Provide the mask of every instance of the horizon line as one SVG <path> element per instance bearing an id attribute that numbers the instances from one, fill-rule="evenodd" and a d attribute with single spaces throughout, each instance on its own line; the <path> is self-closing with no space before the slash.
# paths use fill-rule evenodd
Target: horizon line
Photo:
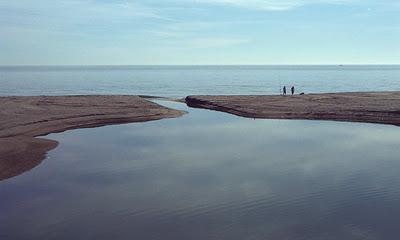
<path id="1" fill-rule="evenodd" d="M 77 65 L 73 64 L 24 64 L 4 65 L 0 65 L 0 67 L 114 67 L 133 67 L 152 66 L 156 67 L 158 66 L 162 67 L 164 66 L 168 67 L 168 66 L 172 67 L 177 66 L 189 66 L 187 67 L 194 66 L 192 67 L 199 66 L 257 66 L 395 66 L 400 65 L 400 63 L 354 63 L 348 64 L 344 63 L 332 64 L 315 64 L 309 63 L 311 64 L 81 64 Z"/>

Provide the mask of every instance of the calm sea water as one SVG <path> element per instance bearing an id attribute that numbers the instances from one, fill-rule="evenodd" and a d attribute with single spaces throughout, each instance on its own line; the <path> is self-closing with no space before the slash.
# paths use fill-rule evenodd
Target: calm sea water
<path id="1" fill-rule="evenodd" d="M 394 239 L 398 239 L 398 217 L 400 213 L 400 147 L 400 128 L 394 126 L 333 122 L 260 120 L 246 119 L 218 112 L 196 109 L 187 109 L 183 104 L 162 102 L 168 106 L 186 110 L 190 113 L 180 118 L 91 129 L 74 130 L 47 136 L 60 141 L 60 146 L 49 153 L 49 158 L 32 170 L 17 177 L 0 182 L 0 239 L 130 239 L 163 240 L 192 239 L 196 240 L 291 239 L 317 240 Z"/>
<path id="2" fill-rule="evenodd" d="M 368 66 L 110 66 L 88 67 L 83 66 L 69 67 L 0 67 L 0 95 L 60 95 L 83 94 L 135 94 L 180 97 L 199 94 L 278 94 L 281 86 L 286 85 L 295 85 L 299 91 L 308 93 L 315 92 L 369 91 L 390 90 L 400 90 L 400 65 L 385 66 L 372 65 Z"/>

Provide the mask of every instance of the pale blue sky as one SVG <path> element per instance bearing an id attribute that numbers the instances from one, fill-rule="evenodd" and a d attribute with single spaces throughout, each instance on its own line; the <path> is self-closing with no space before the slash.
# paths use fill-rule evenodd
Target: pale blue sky
<path id="1" fill-rule="evenodd" d="M 0 65 L 83 65 L 186 64 L 400 64 L 400 0 L 191 0 L 39 0 L 0 0 Z"/>

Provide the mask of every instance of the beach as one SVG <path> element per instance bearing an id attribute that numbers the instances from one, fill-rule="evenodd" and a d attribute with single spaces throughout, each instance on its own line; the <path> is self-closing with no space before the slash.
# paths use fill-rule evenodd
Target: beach
<path id="1" fill-rule="evenodd" d="M 0 240 L 28 239 L 32 240 L 53 239 L 62 240 L 79 239 L 200 240 L 298 239 L 316 240 L 397 239 L 400 210 L 400 27 L 400 1 L 310 0 L 243 0 L 131 1 L 93 0 L 43 1 L 0 1 L 0 54 Z"/>
<path id="2" fill-rule="evenodd" d="M 225 112 L 244 117 L 251 118 L 276 119 L 293 119 L 316 120 L 326 120 L 356 122 L 374 123 L 385 124 L 400 125 L 400 92 L 349 92 L 347 93 L 331 93 L 279 96 L 281 95 L 241 95 L 209 96 L 205 95 L 201 96 L 189 96 L 185 98 L 185 102 L 191 107 L 201 108 Z"/>
<path id="3" fill-rule="evenodd" d="M 0 144 L 0 180 L 15 176 L 30 169 L 40 163 L 46 157 L 46 152 L 56 147 L 58 143 L 54 141 L 50 140 L 35 138 L 36 137 L 72 129 L 97 127 L 105 125 L 147 121 L 178 117 L 185 113 L 181 111 L 175 110 L 164 107 L 137 96 L 109 95 L 110 96 L 93 95 L 91 96 L 38 96 L 16 97 L 0 97 Z"/>
<path id="4" fill-rule="evenodd" d="M 258 113 L 257 118 L 273 117 L 276 112 L 299 113 L 301 108 L 329 109 L 341 113 L 345 110 L 361 119 L 362 113 L 381 108 L 388 112 L 396 111 L 397 93 L 369 93 L 312 94 L 299 96 L 257 96 L 253 95 L 231 96 L 204 96 L 202 101 L 220 99 L 217 111 L 190 107 L 177 101 L 149 101 L 138 96 L 113 96 L 7 97 L 1 98 L 2 125 L 0 143 L 2 181 L 0 185 L 0 195 L 3 196 L 0 230 L 6 237 L 39 239 L 54 235 L 66 239 L 86 237 L 108 239 L 111 225 L 112 236 L 123 239 L 132 236 L 142 239 L 180 239 L 183 235 L 196 239 L 217 239 L 213 236 L 227 236 L 222 239 L 244 239 L 250 230 L 258 240 L 267 235 L 277 239 L 299 239 L 304 234 L 297 231 L 297 226 L 310 230 L 310 235 L 330 234 L 338 239 L 354 239 L 353 231 L 346 224 L 355 222 L 362 232 L 374 231 L 382 239 L 390 238 L 397 228 L 396 222 L 388 218 L 387 211 L 398 211 L 400 177 L 397 173 L 400 135 L 398 127 L 384 124 L 362 124 L 332 121 L 285 121 L 279 119 L 291 119 L 289 115 L 281 115 L 278 120 L 256 120 L 235 116 Z M 92 127 L 136 121 L 142 122 L 96 128 Z M 165 117 L 179 117 L 175 119 L 153 121 Z M 375 116 L 388 114 L 382 110 Z M 288 109 L 287 105 L 297 107 Z"/>
<path id="5" fill-rule="evenodd" d="M 110 95 L 93 95 L 91 96 L 42 96 L 20 97 L 0 97 L 1 112 L 0 123 L 2 127 L 0 131 L 0 180 L 15 176 L 32 168 L 37 165 L 46 157 L 46 153 L 59 144 L 55 141 L 35 137 L 72 129 L 97 127 L 105 125 L 156 120 L 181 116 L 183 112 L 161 106 L 138 96 Z M 278 96 L 280 95 L 242 95 L 208 96 L 189 96 L 185 98 L 186 104 L 191 107 L 220 111 L 248 118 L 327 120 L 387 124 L 400 125 L 400 92 L 357 92 L 352 93 L 334 93 Z"/>

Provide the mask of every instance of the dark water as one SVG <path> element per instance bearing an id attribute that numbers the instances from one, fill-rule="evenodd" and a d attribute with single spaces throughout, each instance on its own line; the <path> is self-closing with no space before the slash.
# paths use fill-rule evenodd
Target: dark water
<path id="1" fill-rule="evenodd" d="M 348 65 L 344 66 L 96 66 L 52 67 L 48 66 L 38 67 L 0 67 L 0 95 L 60 95 L 83 94 L 134 94 L 182 97 L 189 95 L 210 94 L 278 94 L 283 85 L 295 85 L 299 92 L 313 93 L 322 92 L 367 91 L 380 91 L 395 90 L 400 91 L 400 65 L 365 65 L 355 66 Z"/>
<path id="2" fill-rule="evenodd" d="M 260 120 L 246 119 L 212 111 L 189 109 L 190 113 L 181 118 L 89 129 L 74 130 L 59 134 L 53 134 L 49 137 L 60 141 L 60 146 L 49 153 L 48 159 L 32 170 L 17 177 L 0 182 L 0 239 L 227 239 L 231 240 L 256 239 L 344 239 L 398 239 L 398 217 L 400 213 L 400 128 L 392 126 L 333 122 Z M 186 109 L 182 104 L 165 102 L 169 106 Z"/>

